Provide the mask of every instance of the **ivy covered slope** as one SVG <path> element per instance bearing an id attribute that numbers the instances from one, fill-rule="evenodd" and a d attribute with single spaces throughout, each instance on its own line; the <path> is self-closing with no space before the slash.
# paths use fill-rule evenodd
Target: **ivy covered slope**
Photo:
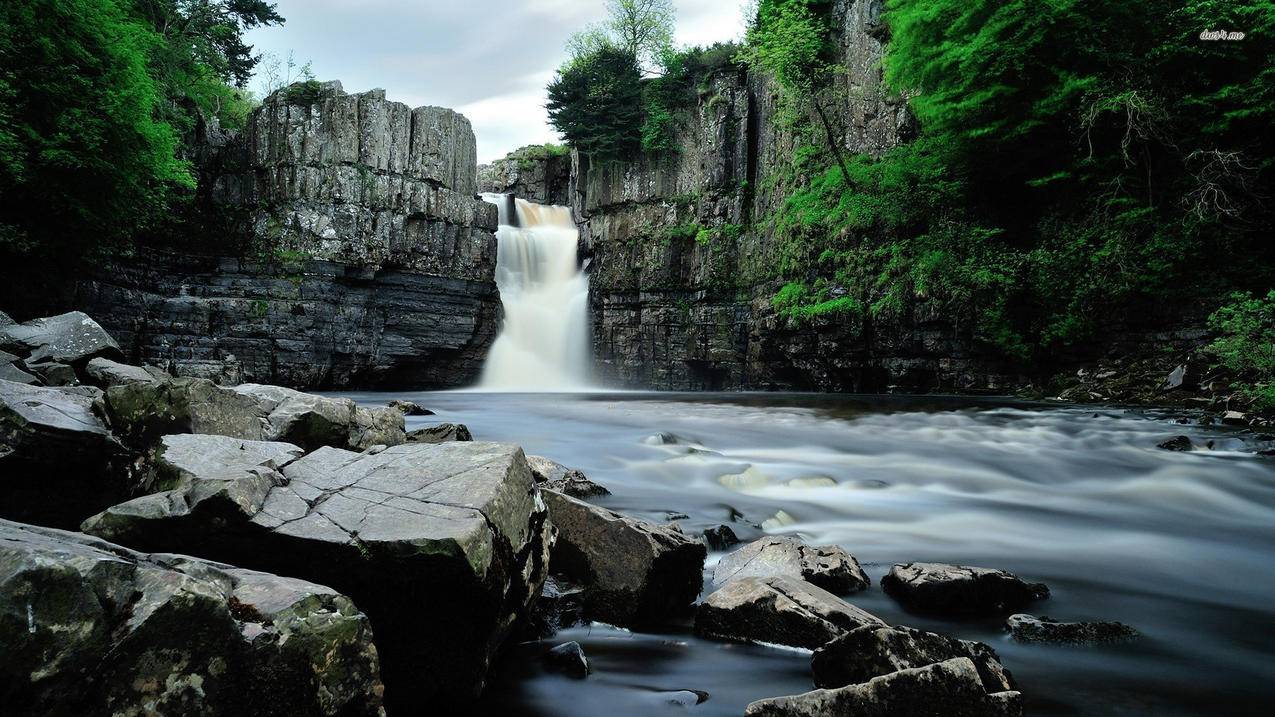
<path id="1" fill-rule="evenodd" d="M 1116 351 L 1179 350 L 1205 340 L 1206 317 L 1232 301 L 1259 301 L 1272 285 L 1272 115 L 1275 111 L 1275 7 L 1266 2 L 996 2 L 980 0 L 761 0 L 742 48 L 662 54 L 654 65 L 615 43 L 575 56 L 550 87 L 550 116 L 583 157 L 577 196 L 594 253 L 598 348 L 622 376 L 658 385 L 662 379 L 623 364 L 625 353 L 659 350 L 647 323 L 663 324 L 663 337 L 693 346 L 658 369 L 692 385 L 708 370 L 729 385 L 794 385 L 811 373 L 816 388 L 855 387 L 854 370 L 893 382 L 913 368 L 952 388 L 1027 378 Z M 981 373 L 984 380 L 940 367 L 943 352 Z M 1261 385 L 1260 366 L 1228 361 L 1229 370 Z M 1202 30 L 1243 30 L 1244 40 L 1203 40 Z M 1211 326 L 1225 335 L 1227 322 L 1216 317 Z M 630 315 L 612 323 L 623 303 Z"/>

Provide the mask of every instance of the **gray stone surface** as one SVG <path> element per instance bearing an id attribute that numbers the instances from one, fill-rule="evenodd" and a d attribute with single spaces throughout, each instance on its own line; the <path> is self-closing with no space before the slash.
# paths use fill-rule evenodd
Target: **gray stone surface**
<path id="1" fill-rule="evenodd" d="M 707 637 L 742 642 L 753 642 L 777 644 L 814 649 L 854 629 L 867 625 L 885 627 L 884 621 L 868 612 L 847 603 L 831 593 L 800 579 L 786 576 L 769 577 L 740 577 L 729 582 L 711 594 L 697 609 L 694 627 L 696 634 Z"/>
<path id="2" fill-rule="evenodd" d="M 231 480 L 242 477 L 254 468 L 278 470 L 304 455 L 305 451 L 296 445 L 280 442 L 253 441 L 217 435 L 177 434 L 162 437 L 153 452 L 149 462 L 151 474 L 147 488 L 151 492 L 187 486 L 196 481 Z"/>
<path id="3" fill-rule="evenodd" d="M 491 658 L 542 587 L 553 530 L 520 448 L 494 443 L 452 442 L 438 445 L 406 444 L 364 454 L 326 447 L 276 469 L 242 461 L 213 477 L 118 505 L 84 523 L 86 532 L 146 551 L 159 546 L 271 572 L 282 572 L 327 584 L 349 595 L 373 621 L 390 708 L 412 711 L 468 703 L 481 689 Z"/>
<path id="4" fill-rule="evenodd" d="M 527 459 L 534 478 L 542 488 L 558 492 L 579 499 L 585 499 L 609 495 L 612 493 L 608 489 L 592 481 L 579 470 L 569 468 L 542 456 L 528 455 Z"/>
<path id="5" fill-rule="evenodd" d="M 985 690 L 973 663 L 968 658 L 958 658 L 930 665 L 896 672 L 862 683 L 831 690 L 816 690 L 805 694 L 757 701 L 747 706 L 745 713 L 748 717 L 829 717 L 835 715 L 852 715 L 858 717 L 1019 717 L 1023 714 L 1022 695 L 1015 691 L 989 693 Z"/>
<path id="6" fill-rule="evenodd" d="M 988 693 L 1015 689 L 1011 674 L 1002 666 L 995 651 L 984 643 L 956 639 L 936 633 L 901 626 L 893 627 L 865 626 L 846 633 L 815 650 L 811 664 L 815 687 L 832 688 L 859 683 L 900 670 L 914 668 L 965 656 L 973 661 Z"/>
<path id="7" fill-rule="evenodd" d="M 585 588 L 585 618 L 622 626 L 638 625 L 670 617 L 688 609 L 701 590 L 703 562 L 707 554 L 704 545 L 673 529 L 633 518 L 546 489 L 543 495 L 558 536 L 551 558 L 552 571 Z"/>
<path id="8" fill-rule="evenodd" d="M 1044 643 L 1074 645 L 1088 645 L 1127 642 L 1139 638 L 1139 632 L 1131 626 L 1115 621 L 1062 622 L 1046 617 L 1038 617 L 1028 614 L 1019 613 L 1010 616 L 1006 622 L 1006 629 L 1016 641 L 1031 643 Z"/>
<path id="9" fill-rule="evenodd" d="M 123 357 L 120 347 L 102 327 L 85 313 L 74 311 L 55 316 L 36 319 L 20 324 L 14 324 L 0 328 L 0 348 L 18 355 L 31 367 L 41 364 L 72 364 L 81 365 L 96 356 L 118 359 Z"/>
<path id="10" fill-rule="evenodd" d="M 846 594 L 866 589 L 871 583 L 856 559 L 841 547 L 835 545 L 812 547 L 791 536 L 774 536 L 760 539 L 741 547 L 721 559 L 714 568 L 713 583 L 719 586 L 737 577 L 766 577 L 784 575 L 805 580 L 835 594 Z"/>
<path id="11" fill-rule="evenodd" d="M 559 205 L 570 205 L 570 187 L 572 162 L 570 156 L 547 152 L 541 147 L 533 145 L 515 150 L 502 159 L 478 167 L 478 191 L 487 193 L 510 194 L 522 199 L 540 204 Z"/>
<path id="12" fill-rule="evenodd" d="M 936 563 L 895 564 L 880 583 L 887 593 L 909 608 L 922 611 L 950 615 L 978 615 L 1003 614 L 1036 600 L 1047 598 L 1049 594 L 1048 586 L 1037 583 L 1029 583 L 1010 573 L 996 569 Z"/>
<path id="13" fill-rule="evenodd" d="M 236 393 L 253 397 L 259 409 L 265 413 L 264 439 L 294 443 L 310 451 L 324 445 L 360 450 L 376 445 L 395 446 L 405 441 L 404 418 L 400 411 L 387 407 L 358 407 L 352 399 L 324 397 L 277 386 L 245 384 L 233 388 Z"/>
<path id="14" fill-rule="evenodd" d="M 425 443 L 430 444 L 454 441 L 472 441 L 472 435 L 465 424 L 441 423 L 431 426 L 414 430 L 407 434 L 406 441 L 412 443 Z"/>
<path id="15" fill-rule="evenodd" d="M 379 713 L 381 698 L 378 657 L 368 620 L 347 597 L 321 585 L 175 555 L 144 555 L 82 534 L 33 527 L 0 520 L 0 644 L 0 712 L 7 714 L 77 715 L 192 714 L 232 717 L 247 715 L 370 717 Z"/>
<path id="16" fill-rule="evenodd" d="M 85 371 L 87 381 L 103 389 L 116 385 L 135 383 L 153 383 L 167 379 L 168 375 L 162 369 L 129 365 L 99 357 L 91 360 L 86 364 Z"/>

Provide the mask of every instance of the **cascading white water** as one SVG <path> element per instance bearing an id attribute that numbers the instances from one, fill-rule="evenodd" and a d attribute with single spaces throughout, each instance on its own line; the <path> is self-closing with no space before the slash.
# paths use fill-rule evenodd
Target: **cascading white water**
<path id="1" fill-rule="evenodd" d="M 587 388 L 590 371 L 588 304 L 588 279 L 577 263 L 578 232 L 568 207 L 541 205 L 497 194 L 484 194 L 484 199 L 500 207 L 496 280 L 504 310 L 504 322 L 485 363 L 480 388 L 520 391 L 567 391 Z"/>

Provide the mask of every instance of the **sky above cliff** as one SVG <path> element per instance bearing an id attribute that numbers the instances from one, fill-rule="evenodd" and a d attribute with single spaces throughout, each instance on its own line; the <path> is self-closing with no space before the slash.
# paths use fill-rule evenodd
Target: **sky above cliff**
<path id="1" fill-rule="evenodd" d="M 477 137 L 479 162 L 489 162 L 522 145 L 559 140 L 548 124 L 544 106 L 546 85 L 565 58 L 563 45 L 570 34 L 604 17 L 604 0 L 276 0 L 279 12 L 288 20 L 282 27 L 258 28 L 246 37 L 256 50 L 286 60 L 290 52 L 297 65 L 310 62 L 317 80 L 339 79 L 349 93 L 384 87 L 388 98 L 414 106 L 439 105 L 458 109 L 472 121 Z M 677 42 L 681 45 L 702 45 L 734 39 L 743 34 L 742 0 L 674 0 L 678 13 Z M 250 87 L 260 89 L 264 62 Z"/>

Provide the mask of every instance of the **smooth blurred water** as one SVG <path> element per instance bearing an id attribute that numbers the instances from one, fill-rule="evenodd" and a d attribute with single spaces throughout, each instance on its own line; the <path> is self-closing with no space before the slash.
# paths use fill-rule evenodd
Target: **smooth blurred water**
<path id="1" fill-rule="evenodd" d="M 848 600 L 891 621 L 992 643 L 1019 681 L 1031 715 L 1271 715 L 1275 692 L 1275 460 L 1237 451 L 1168 452 L 1155 444 L 1178 433 L 1225 448 L 1239 444 L 1231 429 L 1176 425 L 1165 414 L 967 399 L 758 394 L 505 394 L 501 393 L 347 394 L 370 404 L 404 396 L 435 410 L 438 416 L 409 420 L 409 429 L 438 421 L 465 422 L 478 440 L 509 441 L 583 471 L 613 491 L 601 504 L 661 522 L 678 513 L 687 532 L 729 522 L 744 539 L 766 532 L 798 535 L 812 544 L 838 543 L 857 556 L 875 583 Z M 688 709 L 703 715 L 739 715 L 750 700 L 811 690 L 808 653 L 703 641 L 676 623 L 656 634 L 629 633 L 602 626 L 575 628 L 545 642 L 515 646 L 494 672 L 482 706 L 490 714 L 633 715 L 680 713 L 678 689 L 707 690 L 712 698 Z M 1145 633 L 1133 644 L 1082 648 L 1016 644 L 1001 632 L 1001 620 L 947 621 L 909 615 L 883 594 L 877 583 L 892 563 L 918 560 L 952 562 L 1008 569 L 1053 591 L 1033 612 L 1064 620 L 1119 619 Z M 536 656 L 555 643 L 580 640 L 596 671 L 585 682 L 543 673 Z M 673 432 L 687 443 L 659 446 L 646 439 L 658 432 Z"/>

